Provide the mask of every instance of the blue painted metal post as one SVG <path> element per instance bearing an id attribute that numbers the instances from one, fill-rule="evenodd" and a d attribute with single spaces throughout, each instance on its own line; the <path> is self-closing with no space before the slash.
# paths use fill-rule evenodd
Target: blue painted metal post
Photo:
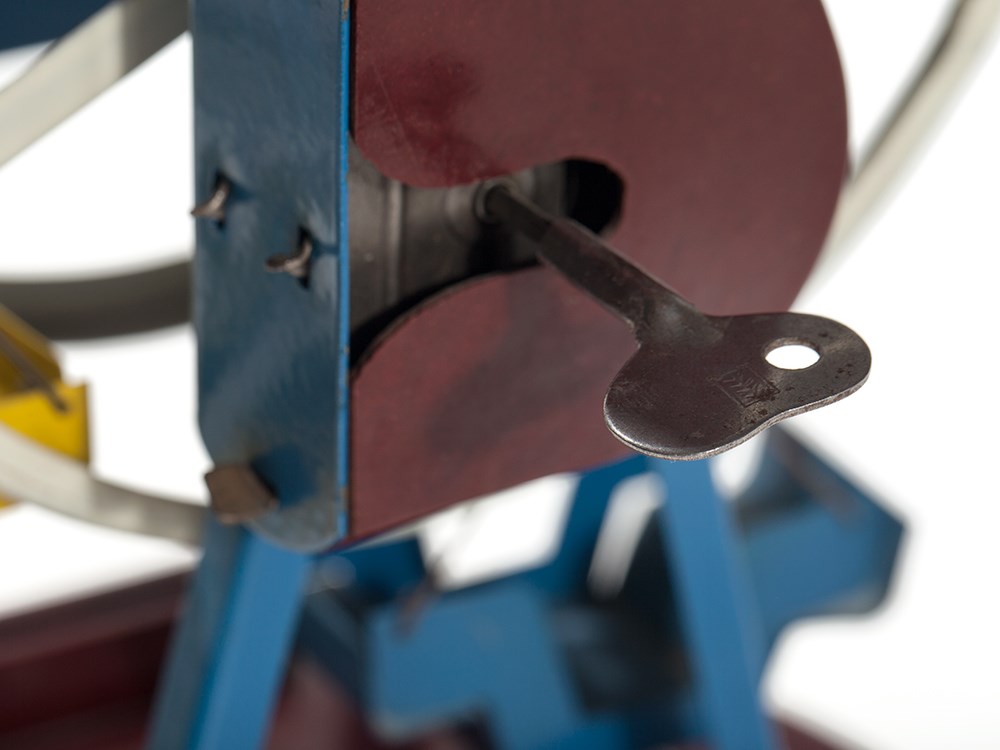
<path id="1" fill-rule="evenodd" d="M 670 557 L 669 566 L 674 582 L 680 618 L 695 681 L 695 692 L 711 746 L 716 750 L 769 750 L 777 746 L 770 723 L 763 713 L 758 694 L 758 680 L 765 658 L 762 633 L 745 571 L 741 569 L 736 554 L 736 534 L 723 501 L 713 488 L 707 461 L 670 463 L 650 458 L 650 469 L 662 478 L 667 495 L 658 517 Z"/>
<path id="2" fill-rule="evenodd" d="M 224 527 L 212 521 L 206 535 L 205 554 L 190 590 L 183 618 L 172 644 L 168 665 L 164 674 L 147 747 L 151 750 L 225 750 L 231 748 L 250 750 L 263 746 L 297 624 L 311 557 L 277 548 L 242 528 Z"/>
<path id="3" fill-rule="evenodd" d="M 197 200 L 205 201 L 221 178 L 232 184 L 223 221 L 198 220 L 194 269 L 194 322 L 198 340 L 199 424 L 206 447 L 215 464 L 249 464 L 278 493 L 280 507 L 253 522 L 254 531 L 284 547 L 315 553 L 328 548 L 346 533 L 349 309 L 346 201 L 348 6 L 338 0 L 195 0 L 192 5 Z M 305 244 L 310 248 L 299 274 L 269 271 L 275 258 L 296 255 Z"/>
<path id="4" fill-rule="evenodd" d="M 253 750 L 264 743 L 297 622 L 312 553 L 322 551 L 347 532 L 344 503 L 347 474 L 348 255 L 346 222 L 348 5 L 338 0 L 193 0 L 191 7 L 195 88 L 196 196 L 201 203 L 223 182 L 231 187 L 221 216 L 199 219 L 194 267 L 194 316 L 199 358 L 199 425 L 214 463 L 250 466 L 277 495 L 280 507 L 254 521 L 251 529 L 212 526 L 160 691 L 149 747 L 157 750 Z M 268 273 L 274 259 L 299 254 L 303 265 L 294 273 Z"/>

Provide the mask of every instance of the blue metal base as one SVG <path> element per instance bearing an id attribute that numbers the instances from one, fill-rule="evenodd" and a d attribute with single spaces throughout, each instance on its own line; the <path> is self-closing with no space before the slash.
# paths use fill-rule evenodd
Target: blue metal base
<path id="1" fill-rule="evenodd" d="M 431 726 L 467 722 L 485 724 L 497 748 L 625 748 L 704 739 L 716 748 L 772 748 L 777 742 L 759 704 L 758 688 L 766 657 L 781 630 L 796 618 L 836 611 L 860 612 L 877 604 L 886 591 L 902 529 L 899 523 L 838 473 L 782 431 L 772 430 L 757 480 L 736 502 L 725 502 L 713 488 L 707 462 L 669 464 L 638 457 L 582 475 L 558 555 L 546 566 L 468 588 L 420 596 L 427 575 L 416 541 L 409 539 L 343 553 L 333 562 L 353 568 L 354 582 L 309 598 L 301 639 L 357 698 L 376 729 L 387 738 L 413 738 Z M 647 471 L 662 479 L 666 497 L 649 519 L 620 592 L 611 600 L 594 595 L 587 578 L 607 509 L 624 481 Z"/>
<path id="2" fill-rule="evenodd" d="M 425 562 L 413 537 L 316 559 L 276 549 L 245 531 L 213 526 L 165 678 L 150 748 L 256 748 L 262 744 L 311 568 L 319 581 L 341 581 L 307 598 L 298 639 L 359 702 L 375 729 L 386 738 L 410 739 L 433 727 L 470 722 L 484 727 L 497 748 L 627 748 L 700 739 L 719 749 L 776 747 L 774 735 L 759 705 L 758 687 L 765 660 L 781 630 L 794 619 L 837 611 L 861 612 L 879 603 L 888 585 L 902 527 L 855 486 L 782 431 L 772 429 L 757 479 L 736 502 L 725 502 L 713 487 L 707 462 L 671 464 L 637 457 L 582 475 L 556 558 L 539 568 L 455 591 L 428 592 Z M 628 480 L 650 472 L 662 481 L 665 495 L 634 546 L 631 565 L 619 591 L 611 597 L 595 595 L 588 576 L 610 503 L 622 501 L 617 490 Z"/>

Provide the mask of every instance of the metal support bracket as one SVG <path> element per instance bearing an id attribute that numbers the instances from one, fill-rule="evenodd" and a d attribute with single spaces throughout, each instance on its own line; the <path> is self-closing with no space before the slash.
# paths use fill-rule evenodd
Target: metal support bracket
<path id="1" fill-rule="evenodd" d="M 196 191 L 198 204 L 206 203 L 222 179 L 230 185 L 221 221 L 206 215 L 198 219 L 194 280 L 194 316 L 199 348 L 199 423 L 208 451 L 217 465 L 248 464 L 278 497 L 278 509 L 252 523 L 254 530 L 281 546 L 311 552 L 325 548 L 346 533 L 344 507 L 347 479 L 348 258 L 346 217 L 348 21 L 345 4 L 331 0 L 291 4 L 262 0 L 196 0 L 192 6 L 195 91 Z M 275 257 L 303 259 L 295 273 L 272 273 Z"/>

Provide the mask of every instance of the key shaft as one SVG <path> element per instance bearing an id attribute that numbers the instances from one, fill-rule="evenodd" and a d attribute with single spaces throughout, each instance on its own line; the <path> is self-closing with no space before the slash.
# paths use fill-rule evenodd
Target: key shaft
<path id="1" fill-rule="evenodd" d="M 693 304 L 620 254 L 594 234 L 569 218 L 551 215 L 502 182 L 485 187 L 478 206 L 485 219 L 501 222 L 535 242 L 537 255 L 591 297 L 629 323 L 639 347 L 612 381 L 604 401 L 605 422 L 618 440 L 643 453 L 673 460 L 700 459 L 730 449 L 779 420 L 835 402 L 855 391 L 866 381 L 872 360 L 866 343 L 851 329 L 827 318 L 797 313 L 767 313 L 733 316 L 710 316 L 699 311 Z M 789 345 L 805 345 L 820 357 L 814 364 L 801 369 L 785 369 L 771 364 L 767 358 L 772 350 Z"/>

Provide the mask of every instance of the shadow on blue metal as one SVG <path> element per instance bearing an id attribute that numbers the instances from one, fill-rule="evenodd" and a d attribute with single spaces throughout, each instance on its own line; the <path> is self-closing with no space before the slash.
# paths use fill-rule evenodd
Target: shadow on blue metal
<path id="1" fill-rule="evenodd" d="M 107 4 L 111 0 L 7 0 L 0 4 L 0 50 L 47 42 L 59 38 L 80 24 Z"/>

